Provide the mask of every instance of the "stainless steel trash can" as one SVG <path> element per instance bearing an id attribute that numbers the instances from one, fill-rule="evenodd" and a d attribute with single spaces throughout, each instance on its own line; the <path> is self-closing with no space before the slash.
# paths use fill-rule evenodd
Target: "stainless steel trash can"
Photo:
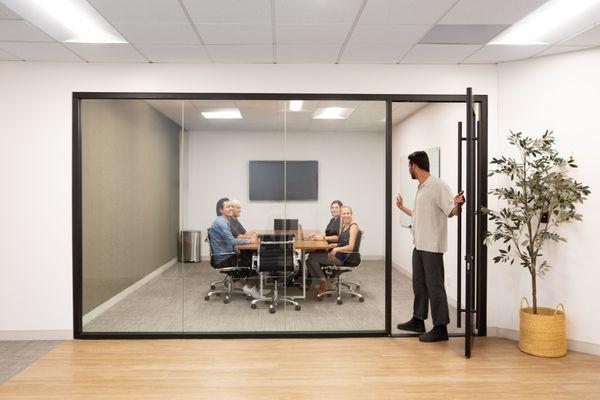
<path id="1" fill-rule="evenodd" d="M 179 236 L 178 245 L 178 258 L 179 262 L 188 262 L 199 263 L 201 260 L 201 231 L 181 231 Z"/>

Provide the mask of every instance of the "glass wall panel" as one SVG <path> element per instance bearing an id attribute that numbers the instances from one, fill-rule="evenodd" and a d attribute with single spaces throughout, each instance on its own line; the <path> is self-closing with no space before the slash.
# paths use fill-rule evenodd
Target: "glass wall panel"
<path id="1" fill-rule="evenodd" d="M 286 331 L 322 332 L 331 331 L 384 331 L 385 325 L 385 101 L 289 101 L 284 104 L 287 177 L 285 217 L 300 226 L 296 243 L 303 273 L 288 287 L 287 294 L 297 296 L 302 305 L 301 312 L 293 312 L 293 305 L 289 306 L 286 321 Z"/>
<path id="2" fill-rule="evenodd" d="M 194 100 L 185 102 L 185 131 L 183 165 L 183 231 L 202 231 L 201 263 L 184 263 L 184 285 L 183 326 L 185 332 L 281 332 L 285 330 L 285 309 L 280 306 L 270 306 L 269 298 L 274 294 L 272 265 L 267 251 L 260 246 L 266 242 L 264 235 L 273 233 L 274 221 L 284 217 L 284 182 L 283 167 L 284 153 L 283 114 L 278 112 L 277 101 L 234 100 Z M 217 204 L 220 199 L 228 199 L 221 208 Z M 223 212 L 224 216 L 217 216 L 217 212 Z"/>
<path id="3" fill-rule="evenodd" d="M 180 207 L 180 139 L 182 128 L 182 103 L 177 101 L 112 100 L 81 100 L 82 176 L 82 235 L 83 243 L 82 286 L 83 332 L 182 332 L 183 280 L 177 258 Z"/>

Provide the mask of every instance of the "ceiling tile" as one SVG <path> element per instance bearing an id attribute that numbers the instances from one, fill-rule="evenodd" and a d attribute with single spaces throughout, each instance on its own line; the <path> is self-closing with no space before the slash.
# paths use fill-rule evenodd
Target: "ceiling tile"
<path id="1" fill-rule="evenodd" d="M 400 44 L 396 45 L 384 44 L 364 44 L 351 42 L 345 48 L 340 61 L 342 63 L 398 63 L 411 47 L 411 44 Z"/>
<path id="2" fill-rule="evenodd" d="M 171 45 L 149 44 L 140 44 L 135 47 L 146 56 L 150 61 L 155 62 L 188 63 L 210 63 L 210 61 L 203 46 L 201 45 Z"/>
<path id="3" fill-rule="evenodd" d="M 23 20 L 0 20 L 0 41 L 17 41 L 30 42 L 28 41 L 37 42 L 54 42 L 56 41 L 31 24 Z"/>
<path id="4" fill-rule="evenodd" d="M 599 24 L 559 44 L 562 45 L 600 45 L 600 24 Z"/>
<path id="5" fill-rule="evenodd" d="M 5 6 L 1 3 L 0 4 L 0 20 L 9 19 L 22 19 L 21 17 Z"/>
<path id="6" fill-rule="evenodd" d="M 509 26 L 507 25 L 435 25 L 433 29 L 424 36 L 420 43 L 427 44 L 484 44 L 488 42 Z"/>
<path id="7" fill-rule="evenodd" d="M 199 40 L 190 24 L 168 24 L 115 24 L 115 26 L 129 42 L 133 43 L 156 44 L 198 44 Z"/>
<path id="8" fill-rule="evenodd" d="M 408 24 L 421 25 L 434 25 L 440 17 L 444 15 L 456 0 L 369 0 L 360 18 L 360 24 L 393 24 L 404 25 Z"/>
<path id="9" fill-rule="evenodd" d="M 275 2 L 275 20 L 277 24 L 293 24 L 297 23 L 302 24 L 348 23 L 352 23 L 356 17 L 363 0 L 284 0 L 279 0 Z"/>
<path id="10" fill-rule="evenodd" d="M 596 46 L 588 46 L 584 45 L 578 46 L 564 46 L 560 45 L 558 46 L 553 46 L 536 55 L 536 57 L 539 56 L 545 56 L 559 54 L 566 53 L 583 50 L 594 48 Z"/>
<path id="11" fill-rule="evenodd" d="M 334 63 L 336 60 L 342 44 L 332 45 L 303 45 L 276 45 L 277 63 Z"/>
<path id="12" fill-rule="evenodd" d="M 182 8 L 177 0 L 87 0 L 107 19 L 113 23 L 183 23 L 188 22 L 187 18 Z"/>
<path id="13" fill-rule="evenodd" d="M 416 43 L 431 29 L 432 25 L 357 25 L 351 36 L 350 42 L 354 44 L 368 44 L 372 43 L 387 44 L 411 44 Z"/>
<path id="14" fill-rule="evenodd" d="M 21 59 L 17 57 L 0 50 L 0 61 L 20 61 Z"/>
<path id="15" fill-rule="evenodd" d="M 101 44 L 79 43 L 65 43 L 65 45 L 87 61 L 92 62 L 147 62 L 130 44 Z"/>
<path id="16" fill-rule="evenodd" d="M 205 44 L 273 44 L 272 31 L 272 24 L 227 24 L 223 23 L 217 24 L 201 24 L 197 23 L 196 27 Z"/>
<path id="17" fill-rule="evenodd" d="M 192 20 L 197 23 L 271 23 L 271 0 L 266 0 L 182 0 L 189 13 Z"/>
<path id="18" fill-rule="evenodd" d="M 278 44 L 342 44 L 345 40 L 350 28 L 351 24 L 278 24 L 276 28 L 276 38 Z"/>
<path id="19" fill-rule="evenodd" d="M 77 62 L 82 61 L 81 59 L 60 44 L 56 43 L 12 42 L 0 42 L 0 50 L 3 50 L 28 61 L 54 61 Z"/>
<path id="20" fill-rule="evenodd" d="M 466 60 L 465 63 L 494 63 L 522 59 L 527 58 L 539 53 L 550 46 L 543 45 L 517 46 L 515 45 L 486 45 Z"/>
<path id="21" fill-rule="evenodd" d="M 417 44 L 412 48 L 402 60 L 401 63 L 426 64 L 454 64 L 459 63 L 482 46 L 478 45 L 448 44 Z"/>
<path id="22" fill-rule="evenodd" d="M 547 0 L 461 0 L 450 10 L 439 23 L 444 24 L 496 24 L 500 25 L 505 24 L 513 24 L 533 11 L 546 2 Z"/>
<path id="23" fill-rule="evenodd" d="M 214 63 L 271 63 L 274 61 L 273 56 L 273 45 L 207 45 L 206 48 Z"/>

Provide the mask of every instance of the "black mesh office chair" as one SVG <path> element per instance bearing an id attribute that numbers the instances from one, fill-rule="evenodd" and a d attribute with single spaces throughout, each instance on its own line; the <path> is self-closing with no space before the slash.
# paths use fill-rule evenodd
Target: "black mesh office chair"
<path id="1" fill-rule="evenodd" d="M 233 278 L 242 274 L 249 272 L 250 268 L 246 267 L 240 267 L 238 264 L 238 255 L 236 252 L 220 253 L 215 254 L 212 249 L 210 227 L 207 231 L 207 235 L 206 240 L 209 244 L 210 258 L 210 266 L 216 271 L 226 275 L 222 281 L 212 282 L 211 285 L 210 290 L 204 298 L 205 301 L 209 301 L 211 296 L 225 294 L 224 303 L 226 304 L 230 302 L 232 295 L 237 294 L 249 297 L 242 289 L 233 289 Z M 223 288 L 216 289 L 216 284 L 223 284 Z"/>
<path id="2" fill-rule="evenodd" d="M 298 219 L 274 219 L 274 230 L 293 230 L 295 231 L 299 229 Z"/>
<path id="3" fill-rule="evenodd" d="M 251 308 L 256 309 L 258 303 L 263 302 L 269 303 L 269 312 L 274 314 L 277 306 L 280 302 L 294 305 L 297 312 L 301 309 L 301 305 L 290 297 L 283 296 L 279 296 L 278 285 L 285 286 L 287 279 L 294 274 L 297 263 L 297 256 L 294 247 L 294 234 L 278 234 L 276 235 L 259 235 L 259 242 L 257 255 L 255 257 L 255 263 L 256 269 L 261 277 L 261 286 L 264 277 L 274 282 L 274 286 L 272 296 L 253 300 L 251 303 Z"/>
<path id="4" fill-rule="evenodd" d="M 344 281 L 341 278 L 342 274 L 352 271 L 354 271 L 361 265 L 360 247 L 362 236 L 362 231 L 359 231 L 356 238 L 354 251 L 343 251 L 339 253 L 346 256 L 343 265 L 340 266 L 332 265 L 324 267 L 325 272 L 329 277 L 333 278 L 332 286 L 332 290 L 323 292 L 317 295 L 317 300 L 321 301 L 324 296 L 330 296 L 333 294 L 337 294 L 337 302 L 340 306 L 343 304 L 342 295 L 343 293 L 351 295 L 353 297 L 358 297 L 359 302 L 364 302 L 364 298 L 362 294 L 358 292 L 360 288 L 359 284 L 354 282 Z"/>

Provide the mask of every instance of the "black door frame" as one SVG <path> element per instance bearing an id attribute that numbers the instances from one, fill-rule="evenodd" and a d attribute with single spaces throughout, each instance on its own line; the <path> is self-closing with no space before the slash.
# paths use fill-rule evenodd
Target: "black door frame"
<path id="1" fill-rule="evenodd" d="M 73 326 L 75 339 L 121 339 L 140 338 L 155 339 L 178 338 L 300 338 L 377 337 L 392 336 L 392 217 L 392 102 L 467 103 L 467 96 L 463 94 L 390 94 L 266 93 L 184 93 L 136 92 L 73 92 L 72 97 L 72 209 L 73 303 Z M 81 132 L 81 101 L 90 99 L 141 100 L 321 100 L 346 101 L 386 101 L 386 135 L 385 146 L 386 164 L 385 241 L 385 329 L 373 331 L 279 332 L 213 332 L 209 333 L 193 332 L 84 332 L 82 324 L 82 173 Z M 477 174 L 479 191 L 478 205 L 487 206 L 487 173 L 488 95 L 474 95 L 474 102 L 479 104 L 481 112 L 481 128 L 478 143 L 478 164 L 481 169 L 485 166 L 485 171 Z M 480 239 L 477 244 L 478 255 L 477 262 L 478 276 L 477 283 L 478 303 L 477 316 L 480 328 L 476 331 L 478 336 L 486 336 L 486 316 L 487 254 L 485 245 Z M 478 229 L 483 233 L 486 229 L 486 215 L 481 215 Z M 409 334 L 396 336 L 416 336 Z"/>

